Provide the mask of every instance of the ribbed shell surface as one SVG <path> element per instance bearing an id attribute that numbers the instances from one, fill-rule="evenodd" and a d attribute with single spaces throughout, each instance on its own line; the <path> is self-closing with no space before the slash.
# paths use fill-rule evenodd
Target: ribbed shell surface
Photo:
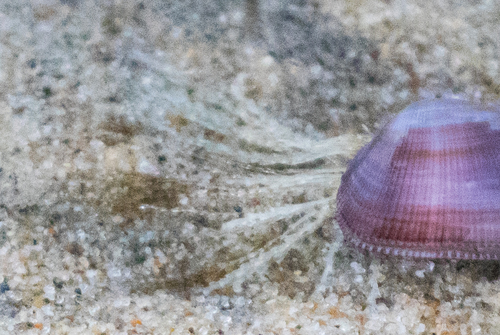
<path id="1" fill-rule="evenodd" d="M 474 259 L 498 259 L 500 255 L 500 118 L 497 112 L 459 100 L 431 100 L 413 104 L 406 108 L 357 154 L 343 176 L 337 197 L 337 211 L 336 218 L 347 240 L 358 246 L 372 251 L 409 257 Z"/>

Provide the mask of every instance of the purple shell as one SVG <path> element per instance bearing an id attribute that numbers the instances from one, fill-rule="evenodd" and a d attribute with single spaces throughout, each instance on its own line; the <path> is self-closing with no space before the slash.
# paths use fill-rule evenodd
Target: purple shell
<path id="1" fill-rule="evenodd" d="M 337 197 L 337 211 L 336 218 L 347 240 L 359 247 L 376 252 L 411 257 L 471 259 L 498 259 L 500 255 L 500 115 L 482 106 L 474 105 L 461 100 L 433 100 L 415 103 L 406 108 L 357 154 L 343 176 Z"/>

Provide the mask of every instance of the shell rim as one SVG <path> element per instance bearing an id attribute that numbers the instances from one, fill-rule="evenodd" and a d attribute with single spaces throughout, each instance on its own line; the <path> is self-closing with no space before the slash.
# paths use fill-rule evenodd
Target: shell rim
<path id="1" fill-rule="evenodd" d="M 435 250 L 429 251 L 423 250 L 422 245 L 416 243 L 414 248 L 408 243 L 400 242 L 401 246 L 393 245 L 397 242 L 378 239 L 370 242 L 362 239 L 355 234 L 349 227 L 345 221 L 341 218 L 338 212 L 333 218 L 339 225 L 344 237 L 344 241 L 360 250 L 366 250 L 371 253 L 382 255 L 390 255 L 405 258 L 436 259 L 476 260 L 499 260 L 497 253 L 483 253 L 479 251 L 458 251 L 441 244 Z M 427 245 L 425 249 L 429 249 Z"/>

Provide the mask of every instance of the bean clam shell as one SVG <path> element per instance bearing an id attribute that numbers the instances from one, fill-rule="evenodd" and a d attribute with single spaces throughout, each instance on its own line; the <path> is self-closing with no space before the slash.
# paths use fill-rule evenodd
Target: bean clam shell
<path id="1" fill-rule="evenodd" d="M 500 255 L 500 116 L 496 110 L 458 100 L 437 100 L 416 102 L 405 109 L 362 149 L 351 162 L 342 178 L 337 197 L 337 211 L 336 218 L 344 234 L 345 239 L 357 246 L 371 251 L 408 257 L 469 259 L 498 259 Z"/>

